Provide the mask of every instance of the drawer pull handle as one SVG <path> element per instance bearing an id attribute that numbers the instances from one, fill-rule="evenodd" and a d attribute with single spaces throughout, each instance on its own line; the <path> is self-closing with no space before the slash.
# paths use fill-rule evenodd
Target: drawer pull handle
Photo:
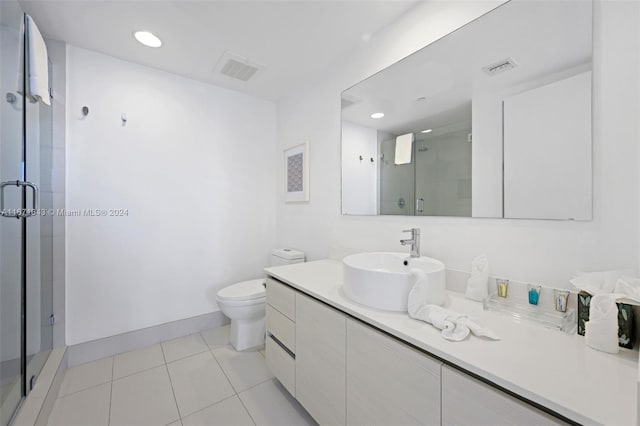
<path id="1" fill-rule="evenodd" d="M 268 336 L 279 346 L 289 355 L 294 359 L 295 359 L 295 354 L 289 349 L 278 339 L 272 334 L 268 332 Z"/>

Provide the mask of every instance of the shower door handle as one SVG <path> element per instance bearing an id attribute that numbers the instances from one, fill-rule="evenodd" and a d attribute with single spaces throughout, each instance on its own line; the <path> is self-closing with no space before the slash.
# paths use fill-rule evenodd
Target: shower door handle
<path id="1" fill-rule="evenodd" d="M 422 213 L 420 212 L 424 212 L 424 199 L 422 198 L 417 198 L 416 203 L 416 211 Z"/>
<path id="2" fill-rule="evenodd" d="M 35 215 L 38 209 L 39 189 L 37 185 L 31 182 L 18 180 L 14 181 L 6 181 L 0 183 L 0 216 L 5 217 L 17 218 L 28 217 Z M 25 188 L 31 188 L 32 192 L 32 209 L 18 209 L 13 213 L 5 211 L 5 188 L 8 186 L 13 186 Z"/>

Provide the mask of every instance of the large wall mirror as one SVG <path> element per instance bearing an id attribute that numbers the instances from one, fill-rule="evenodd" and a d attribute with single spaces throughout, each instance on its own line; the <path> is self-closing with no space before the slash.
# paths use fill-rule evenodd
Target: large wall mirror
<path id="1" fill-rule="evenodd" d="M 592 216 L 592 138 L 591 134 L 592 6 L 591 1 L 532 1 L 512 0 L 352 87 L 342 92 L 342 213 L 350 215 L 413 215 L 575 220 L 590 220 Z"/>

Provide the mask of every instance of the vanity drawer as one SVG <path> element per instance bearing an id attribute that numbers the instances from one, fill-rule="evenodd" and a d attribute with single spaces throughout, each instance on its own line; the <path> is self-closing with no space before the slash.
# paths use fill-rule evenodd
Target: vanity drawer
<path id="1" fill-rule="evenodd" d="M 295 321 L 295 290 L 270 278 L 266 279 L 266 287 L 267 303 L 289 318 L 290 320 Z"/>
<path id="2" fill-rule="evenodd" d="M 292 352 L 295 353 L 295 323 L 270 305 L 267 305 L 266 315 L 267 327 L 268 332 L 273 335 Z"/>
<path id="3" fill-rule="evenodd" d="M 271 335 L 268 335 L 266 342 L 266 364 L 274 375 L 287 390 L 291 395 L 295 397 L 295 359 L 280 346 L 278 342 L 275 341 Z"/>

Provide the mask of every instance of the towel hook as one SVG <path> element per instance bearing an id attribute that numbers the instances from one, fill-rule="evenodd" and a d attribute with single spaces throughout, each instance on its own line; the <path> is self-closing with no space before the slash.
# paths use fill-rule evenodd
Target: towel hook
<path id="1" fill-rule="evenodd" d="M 81 110 L 84 117 L 88 116 L 89 112 L 89 108 L 87 106 L 83 106 Z"/>
<path id="2" fill-rule="evenodd" d="M 122 125 L 125 126 L 127 122 L 127 117 L 126 113 L 122 113 L 121 116 Z"/>

